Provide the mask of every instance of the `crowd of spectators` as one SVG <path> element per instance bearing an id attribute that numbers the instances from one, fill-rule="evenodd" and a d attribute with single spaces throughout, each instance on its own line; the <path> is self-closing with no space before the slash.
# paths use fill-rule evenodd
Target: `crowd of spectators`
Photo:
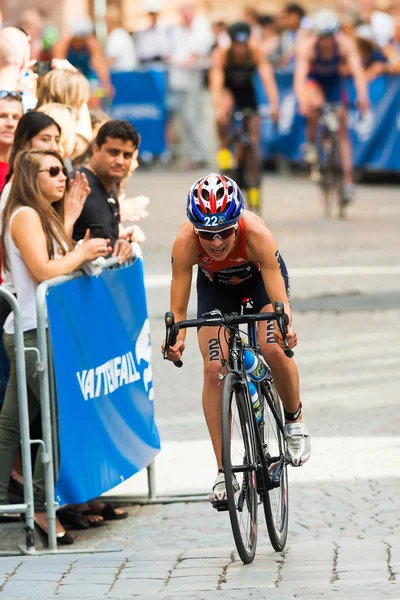
<path id="1" fill-rule="evenodd" d="M 30 32 L 11 26 L 0 28 L 0 216 L 1 228 L 2 286 L 17 297 L 20 306 L 25 346 L 37 346 L 35 295 L 40 282 L 55 276 L 68 274 L 99 257 L 116 256 L 120 265 L 131 257 L 131 241 L 144 242 L 144 234 L 136 224 L 129 225 L 124 221 L 136 221 L 147 216 L 148 198 L 126 198 L 126 184 L 138 165 L 137 158 L 140 138 L 134 127 L 127 121 L 115 121 L 98 109 L 89 109 L 91 93 L 89 80 L 66 58 L 53 58 L 49 72 L 45 75 L 33 67 L 37 63 L 31 56 L 32 47 L 36 57 L 41 58 L 40 29 L 35 10 L 22 14 L 21 22 Z M 22 501 L 23 479 L 18 452 L 20 438 L 16 378 L 16 363 L 13 314 L 4 298 L 0 297 L 0 489 L 0 505 Z M 64 527 L 83 529 L 104 524 L 105 520 L 127 518 L 127 512 L 96 499 L 89 499 L 86 505 L 62 507 L 57 516 L 57 539 L 60 544 L 70 544 L 74 541 Z M 40 406 L 35 354 L 29 353 L 26 363 L 30 422 L 36 427 L 34 438 L 40 437 Z M 45 512 L 43 466 L 39 451 L 35 464 L 34 475 L 35 521 L 42 532 L 47 533 L 47 518 Z M 106 65 L 103 81 L 110 81 Z M 14 515 L 1 515 L 3 520 Z"/>

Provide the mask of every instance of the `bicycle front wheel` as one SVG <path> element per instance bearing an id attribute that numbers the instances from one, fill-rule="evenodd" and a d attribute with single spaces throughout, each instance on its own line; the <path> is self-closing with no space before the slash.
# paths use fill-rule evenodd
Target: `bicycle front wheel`
<path id="1" fill-rule="evenodd" d="M 269 535 L 272 546 L 278 552 L 282 551 L 286 544 L 288 529 L 288 479 L 285 459 L 285 442 L 282 430 L 284 422 L 284 416 L 282 403 L 273 382 L 264 382 L 261 386 L 261 392 L 263 397 L 264 415 L 263 425 L 259 429 L 265 458 L 270 477 L 275 486 L 264 494 L 263 499 L 264 511 Z"/>
<path id="2" fill-rule="evenodd" d="M 246 564 L 252 562 L 255 555 L 257 539 L 257 496 L 255 439 L 254 434 L 253 419 L 249 409 L 249 404 L 237 375 L 229 373 L 225 379 L 222 406 L 222 460 L 226 486 L 228 506 L 232 530 L 237 550 L 242 561 Z"/>

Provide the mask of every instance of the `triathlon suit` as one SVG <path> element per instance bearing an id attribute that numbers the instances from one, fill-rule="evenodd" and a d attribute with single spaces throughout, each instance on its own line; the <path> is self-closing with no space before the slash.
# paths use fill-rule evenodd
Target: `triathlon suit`
<path id="1" fill-rule="evenodd" d="M 347 98 L 344 87 L 342 78 L 340 74 L 339 69 L 342 59 L 340 55 L 337 41 L 335 39 L 333 54 L 329 60 L 322 58 L 318 40 L 315 47 L 313 62 L 312 61 L 308 77 L 309 81 L 317 85 L 321 88 L 325 96 L 326 101 L 336 103 L 345 103 Z"/>
<path id="2" fill-rule="evenodd" d="M 226 56 L 226 61 L 224 69 L 224 87 L 232 92 L 235 103 L 235 110 L 239 110 L 250 109 L 256 112 L 258 103 L 257 102 L 254 80 L 254 76 L 257 69 L 251 49 L 249 49 L 244 63 L 237 63 L 233 58 L 232 50 L 228 50 Z"/>
<path id="3" fill-rule="evenodd" d="M 240 218 L 238 223 L 237 238 L 236 244 L 232 252 L 222 261 L 216 261 L 206 253 L 197 239 L 199 253 L 197 257 L 198 270 L 197 283 L 197 290 L 198 304 L 197 313 L 198 317 L 215 309 L 219 309 L 223 313 L 240 312 L 242 299 L 246 297 L 252 298 L 255 312 L 260 312 L 263 307 L 271 303 L 264 285 L 259 264 L 248 260 L 246 248 L 246 226 L 244 218 Z M 282 258 L 277 250 L 277 258 L 282 276 L 284 278 L 287 295 L 290 302 L 290 284 L 286 266 Z"/>

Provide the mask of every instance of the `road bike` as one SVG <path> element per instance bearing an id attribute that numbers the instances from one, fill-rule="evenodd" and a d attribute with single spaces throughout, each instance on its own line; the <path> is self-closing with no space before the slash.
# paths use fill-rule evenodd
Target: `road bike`
<path id="1" fill-rule="evenodd" d="M 253 140 L 251 134 L 251 124 L 257 114 L 253 109 L 245 109 L 233 112 L 228 134 L 228 147 L 233 148 L 236 163 L 234 168 L 223 169 L 226 175 L 234 179 L 245 193 L 247 204 L 249 209 L 258 214 L 261 210 L 261 162 L 260 151 L 256 144 Z"/>
<path id="2" fill-rule="evenodd" d="M 175 322 L 173 313 L 169 312 L 165 314 L 166 332 L 164 358 L 168 358 L 168 349 L 175 344 L 180 329 L 210 326 L 219 326 L 218 338 L 222 357 L 221 361 L 224 373 L 220 375 L 223 386 L 222 409 L 222 461 L 227 493 L 227 505 L 221 509 L 228 510 L 234 539 L 239 556 L 245 564 L 252 562 L 255 556 L 258 532 L 258 505 L 262 504 L 272 548 L 281 553 L 286 544 L 288 529 L 288 484 L 283 405 L 275 386 L 270 369 L 266 365 L 266 376 L 256 384 L 262 417 L 256 420 L 249 389 L 249 383 L 244 367 L 244 352 L 246 348 L 250 349 L 263 361 L 258 343 L 257 326 L 259 321 L 276 320 L 283 337 L 287 356 L 292 357 L 293 353 L 289 348 L 287 337 L 288 317 L 281 302 L 276 303 L 274 312 L 253 313 L 251 298 L 242 300 L 241 314 L 235 313 L 223 315 L 216 309 L 201 318 Z M 229 349 L 227 358 L 223 357 L 221 340 L 223 333 Z M 180 359 L 174 364 L 180 368 L 183 364 Z M 242 330 L 242 325 L 247 325 L 247 331 Z"/>
<path id="3" fill-rule="evenodd" d="M 340 105 L 328 102 L 324 104 L 318 127 L 317 140 L 318 157 L 317 162 L 312 168 L 312 179 L 319 181 L 324 205 L 324 214 L 326 218 L 332 218 L 334 211 L 334 207 L 337 206 L 339 218 L 345 218 L 346 214 L 345 209 L 346 204 L 343 187 L 343 171 L 341 165 L 341 160 L 339 140 L 339 114 Z"/>

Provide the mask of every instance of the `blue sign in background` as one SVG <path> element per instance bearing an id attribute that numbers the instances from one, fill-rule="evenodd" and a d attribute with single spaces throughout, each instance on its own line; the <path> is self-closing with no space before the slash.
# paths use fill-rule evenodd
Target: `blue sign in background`
<path id="1" fill-rule="evenodd" d="M 124 73 L 116 73 L 112 75 L 112 83 L 115 89 L 111 112 L 113 118 L 127 120 L 132 123 L 141 136 L 140 153 L 148 152 L 156 156 L 162 155 L 166 148 L 166 127 L 167 111 L 166 107 L 167 77 L 164 70 L 149 70 Z"/>
<path id="2" fill-rule="evenodd" d="M 60 467 L 56 488 L 56 499 L 61 504 L 80 503 L 100 495 L 149 465 L 160 448 L 160 441 L 154 418 L 150 336 L 146 304 L 142 261 L 138 258 L 132 266 L 103 272 L 100 277 L 83 277 L 48 289 L 47 302 L 57 388 L 60 450 Z"/>

